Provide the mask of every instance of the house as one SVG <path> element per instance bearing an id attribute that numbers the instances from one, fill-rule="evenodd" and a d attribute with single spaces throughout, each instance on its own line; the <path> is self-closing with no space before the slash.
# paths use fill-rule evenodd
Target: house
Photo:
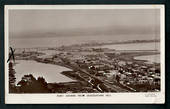
<path id="1" fill-rule="evenodd" d="M 160 85 L 160 78 L 159 77 L 155 77 L 154 80 L 154 85 Z"/>
<path id="2" fill-rule="evenodd" d="M 146 79 L 139 79 L 137 82 L 137 84 L 144 84 L 148 83 L 148 80 Z"/>
<path id="3" fill-rule="evenodd" d="M 122 66 L 126 65 L 126 62 L 124 61 L 120 61 L 119 60 L 118 65 Z"/>
<path id="4" fill-rule="evenodd" d="M 149 77 L 147 78 L 150 85 L 152 85 L 154 81 L 155 80 L 151 77 Z"/>
<path id="5" fill-rule="evenodd" d="M 103 71 L 98 71 L 96 75 L 97 76 L 104 76 L 105 74 L 105 72 Z"/>
<path id="6" fill-rule="evenodd" d="M 124 74 L 120 74 L 120 80 L 122 80 L 126 79 L 127 76 Z"/>

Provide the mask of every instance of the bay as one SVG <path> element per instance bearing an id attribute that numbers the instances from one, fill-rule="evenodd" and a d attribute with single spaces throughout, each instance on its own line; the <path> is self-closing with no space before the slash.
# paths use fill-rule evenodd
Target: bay
<path id="1" fill-rule="evenodd" d="M 16 83 L 17 83 L 21 80 L 24 75 L 32 74 L 35 78 L 41 77 L 45 78 L 46 82 L 49 83 L 54 83 L 67 82 L 76 81 L 61 74 L 62 71 L 72 71 L 71 69 L 64 67 L 61 66 L 48 64 L 36 62 L 37 61 L 27 60 L 17 60 L 16 63 L 17 63 L 14 67 L 14 68 L 16 72 L 15 76 L 16 78 Z"/>

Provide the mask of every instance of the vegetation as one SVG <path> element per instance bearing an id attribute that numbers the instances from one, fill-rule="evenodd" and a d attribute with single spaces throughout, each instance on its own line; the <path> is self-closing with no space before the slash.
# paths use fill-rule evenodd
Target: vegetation
<path id="1" fill-rule="evenodd" d="M 38 77 L 37 81 L 31 74 L 29 75 L 24 75 L 24 76 L 20 82 L 19 81 L 17 85 L 20 86 L 18 88 L 20 93 L 49 93 L 50 91 L 49 89 L 48 91 L 47 83 L 43 77 Z"/>

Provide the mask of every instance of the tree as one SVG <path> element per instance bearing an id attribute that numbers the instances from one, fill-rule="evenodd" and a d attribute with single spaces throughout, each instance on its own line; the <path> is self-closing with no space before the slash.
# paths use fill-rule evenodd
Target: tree
<path id="1" fill-rule="evenodd" d="M 119 75 L 116 75 L 116 80 L 119 84 L 120 76 Z"/>
<path id="2" fill-rule="evenodd" d="M 48 85 L 44 78 L 42 77 L 38 77 L 37 81 L 33 76 L 34 75 L 29 74 L 31 75 L 23 75 L 25 76 L 21 78 L 23 79 L 19 82 L 18 81 L 18 85 L 20 85 L 20 93 L 49 93 L 50 91 L 47 86 L 48 86 Z"/>
<path id="3" fill-rule="evenodd" d="M 43 77 L 38 77 L 38 79 L 37 79 L 40 84 L 44 87 L 47 87 L 48 84 L 47 83 Z"/>
<path id="4" fill-rule="evenodd" d="M 14 87 L 15 85 L 16 78 L 15 77 L 15 70 L 13 68 L 13 63 L 11 62 L 9 62 L 9 85 Z"/>

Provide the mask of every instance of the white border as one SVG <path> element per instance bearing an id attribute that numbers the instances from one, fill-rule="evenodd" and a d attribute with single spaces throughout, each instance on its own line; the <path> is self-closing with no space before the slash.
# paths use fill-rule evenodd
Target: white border
<path id="1" fill-rule="evenodd" d="M 133 104 L 131 103 L 140 104 L 161 104 L 165 103 L 165 24 L 164 5 L 6 5 L 5 8 L 5 55 L 4 53 L 5 59 L 5 63 L 4 61 L 5 69 L 5 103 L 8 104 L 76 104 L 74 103 L 83 104 L 112 104 L 123 104 L 121 103 L 128 104 Z M 57 97 L 58 94 L 9 94 L 8 91 L 9 90 L 8 86 L 8 67 L 7 63 L 8 55 L 8 37 L 9 33 L 8 28 L 8 11 L 11 10 L 17 10 L 28 10 L 32 9 L 39 10 L 44 9 L 42 10 L 67 9 L 160 9 L 160 21 L 161 25 L 160 26 L 161 52 L 161 92 L 150 92 L 144 93 L 142 92 L 138 93 L 109 93 L 110 95 L 111 94 L 111 97 L 61 97 Z M 81 94 L 77 93 L 73 95 L 79 95 Z M 68 94 L 59 94 L 62 95 L 70 95 Z M 104 93 L 103 95 L 107 95 L 108 93 Z"/>

